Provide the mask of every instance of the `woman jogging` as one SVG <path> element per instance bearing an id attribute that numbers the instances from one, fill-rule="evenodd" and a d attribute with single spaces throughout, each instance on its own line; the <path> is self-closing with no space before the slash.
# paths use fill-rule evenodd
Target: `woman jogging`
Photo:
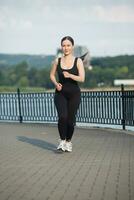
<path id="1" fill-rule="evenodd" d="M 67 36 L 61 39 L 61 47 L 63 52 L 63 56 L 55 60 L 50 73 L 50 78 L 56 87 L 55 92 L 54 102 L 58 113 L 58 129 L 60 137 L 60 142 L 57 148 L 59 150 L 71 152 L 72 150 L 72 144 L 71 140 L 74 132 L 74 128 L 76 119 L 76 115 L 80 102 L 81 98 L 81 94 L 80 89 L 77 82 L 84 82 L 85 78 L 85 72 L 82 60 L 79 58 L 73 56 L 74 41 L 72 37 L 68 36 Z M 58 75 L 58 82 L 56 79 L 56 72 Z"/>

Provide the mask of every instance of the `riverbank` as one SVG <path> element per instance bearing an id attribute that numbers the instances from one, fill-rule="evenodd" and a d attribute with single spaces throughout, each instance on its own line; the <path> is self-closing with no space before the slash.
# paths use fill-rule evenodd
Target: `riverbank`
<path id="1" fill-rule="evenodd" d="M 54 89 L 48 89 L 41 87 L 21 87 L 19 88 L 21 92 L 36 92 L 34 93 L 39 92 L 53 92 L 56 90 Z M 99 87 L 95 88 L 81 88 L 81 91 L 120 91 L 121 89 L 121 87 Z M 8 86 L 0 86 L 0 93 L 5 92 L 16 92 L 17 90 L 17 85 L 16 87 Z M 132 87 L 128 86 L 125 86 L 125 90 L 134 90 L 134 87 L 130 86 Z"/>

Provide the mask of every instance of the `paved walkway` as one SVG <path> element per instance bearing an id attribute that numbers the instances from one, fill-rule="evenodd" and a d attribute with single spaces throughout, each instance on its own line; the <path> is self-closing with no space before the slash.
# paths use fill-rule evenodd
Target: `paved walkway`
<path id="1" fill-rule="evenodd" d="M 129 132 L 106 129 L 92 128 L 88 129 L 76 128 L 72 142 L 73 142 L 73 153 L 57 153 L 56 149 L 58 134 L 57 127 L 40 124 L 16 124 L 0 123 L 0 200 L 134 200 L 134 135 Z"/>

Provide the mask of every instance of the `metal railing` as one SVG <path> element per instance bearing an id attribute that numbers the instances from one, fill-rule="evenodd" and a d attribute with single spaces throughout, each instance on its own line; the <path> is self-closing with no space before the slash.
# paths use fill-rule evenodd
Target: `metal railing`
<path id="1" fill-rule="evenodd" d="M 107 124 L 116 125 L 122 125 L 123 129 L 125 129 L 125 126 L 134 126 L 134 90 L 124 91 L 124 87 L 122 84 L 121 91 L 101 91 L 85 92 L 81 92 L 81 103 L 79 109 L 77 113 L 76 122 L 88 123 Z M 45 122 L 56 122 L 58 118 L 56 109 L 54 105 L 54 93 L 21 93 L 18 88 L 17 93 L 0 93 L 0 121 L 9 121 L 28 122 L 33 121 L 40 122 L 38 121 Z"/>

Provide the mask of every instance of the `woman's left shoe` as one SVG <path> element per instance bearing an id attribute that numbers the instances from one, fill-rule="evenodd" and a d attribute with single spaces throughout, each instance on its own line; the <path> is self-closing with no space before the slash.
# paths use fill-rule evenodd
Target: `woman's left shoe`
<path id="1" fill-rule="evenodd" d="M 72 152 L 72 142 L 67 142 L 66 140 L 65 147 L 65 151 L 68 152 Z"/>

